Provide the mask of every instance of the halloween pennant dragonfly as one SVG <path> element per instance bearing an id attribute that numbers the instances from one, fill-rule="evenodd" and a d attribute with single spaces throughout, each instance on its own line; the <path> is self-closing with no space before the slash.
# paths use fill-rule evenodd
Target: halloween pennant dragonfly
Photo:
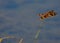
<path id="1" fill-rule="evenodd" d="M 39 14 L 41 20 L 54 16 L 56 16 L 56 12 L 54 10 L 50 10 L 52 11 L 49 11 L 45 13 Z"/>

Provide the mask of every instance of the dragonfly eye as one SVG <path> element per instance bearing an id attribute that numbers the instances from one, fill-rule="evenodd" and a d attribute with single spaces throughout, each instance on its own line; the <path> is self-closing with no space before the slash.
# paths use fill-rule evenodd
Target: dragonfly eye
<path id="1" fill-rule="evenodd" d="M 39 17 L 42 19 L 43 19 L 43 17 Z"/>

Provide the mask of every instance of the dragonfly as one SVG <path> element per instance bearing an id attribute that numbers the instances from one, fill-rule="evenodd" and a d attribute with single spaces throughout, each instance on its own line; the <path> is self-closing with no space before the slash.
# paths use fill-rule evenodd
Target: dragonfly
<path id="1" fill-rule="evenodd" d="M 57 13 L 53 10 L 49 10 L 51 11 L 48 11 L 44 13 L 40 14 L 41 13 L 38 14 L 41 20 L 43 20 L 50 17 L 56 16 Z"/>

